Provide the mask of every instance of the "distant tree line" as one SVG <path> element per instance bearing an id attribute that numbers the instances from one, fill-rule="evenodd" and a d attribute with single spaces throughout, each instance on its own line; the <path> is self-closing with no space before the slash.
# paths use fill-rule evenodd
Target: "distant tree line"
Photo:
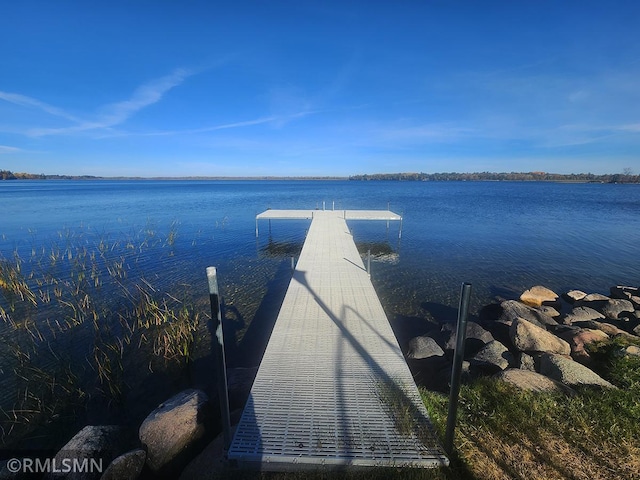
<path id="1" fill-rule="evenodd" d="M 521 172 L 499 173 L 492 172 L 458 173 L 454 172 L 446 173 L 401 173 L 367 174 L 350 176 L 349 180 L 363 181 L 376 180 L 399 181 L 540 181 L 573 182 L 616 183 L 640 183 L 640 175 L 634 175 L 626 168 L 623 173 L 598 175 L 590 173 L 566 174 L 560 174 L 541 172 Z"/>
<path id="2" fill-rule="evenodd" d="M 56 179 L 91 179 L 96 177 L 84 175 L 84 176 L 56 175 L 34 174 L 30 173 L 16 172 L 12 172 L 8 170 L 0 170 L 0 180 L 22 180 L 26 179 L 33 180 Z"/>

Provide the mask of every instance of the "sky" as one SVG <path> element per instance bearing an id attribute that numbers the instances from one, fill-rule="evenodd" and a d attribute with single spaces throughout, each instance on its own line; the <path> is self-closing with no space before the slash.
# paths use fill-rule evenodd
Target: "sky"
<path id="1" fill-rule="evenodd" d="M 0 9 L 0 169 L 32 173 L 109 176 L 342 176 L 369 173 L 412 172 L 483 172 L 621 173 L 625 168 L 640 174 L 640 2 L 575 0 L 461 1 L 450 0 L 220 1 L 23 0 L 2 2 Z"/>

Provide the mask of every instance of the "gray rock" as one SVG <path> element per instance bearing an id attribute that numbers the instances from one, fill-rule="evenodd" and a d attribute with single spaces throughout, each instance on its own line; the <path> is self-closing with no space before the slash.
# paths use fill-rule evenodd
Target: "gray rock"
<path id="1" fill-rule="evenodd" d="M 574 303 L 579 301 L 585 298 L 587 295 L 586 293 L 579 290 L 572 290 L 563 295 L 563 296 L 568 302 L 573 304 Z"/>
<path id="2" fill-rule="evenodd" d="M 409 342 L 407 356 L 410 359 L 419 359 L 428 358 L 436 356 L 439 357 L 444 355 L 444 352 L 434 339 L 428 336 L 421 336 L 413 338 Z"/>
<path id="3" fill-rule="evenodd" d="M 596 310 L 586 306 L 580 306 L 573 309 L 570 313 L 565 316 L 564 322 L 567 324 L 572 324 L 576 322 L 592 320 L 600 320 L 605 318 L 605 316 Z"/>
<path id="4" fill-rule="evenodd" d="M 539 310 L 546 315 L 547 315 L 555 319 L 556 318 L 561 316 L 561 314 L 557 309 L 552 306 L 547 305 L 543 305 L 540 307 L 538 307 Z"/>
<path id="5" fill-rule="evenodd" d="M 570 347 L 568 343 L 542 328 L 522 318 L 516 318 L 513 322 L 510 331 L 511 340 L 515 348 L 521 351 L 527 351 L 550 352 L 569 355 L 571 351 Z"/>
<path id="6" fill-rule="evenodd" d="M 505 323 L 511 323 L 517 318 L 522 318 L 540 327 L 553 326 L 558 325 L 558 322 L 548 315 L 541 311 L 517 301 L 512 300 L 503 301 L 502 303 L 503 312 L 498 321 Z"/>
<path id="7" fill-rule="evenodd" d="M 638 336 L 640 336 L 640 325 L 636 326 L 633 330 L 634 334 Z"/>
<path id="8" fill-rule="evenodd" d="M 147 465 L 152 472 L 163 475 L 176 472 L 186 464 L 209 433 L 211 416 L 209 403 L 207 395 L 200 390 L 190 389 L 176 395 L 158 407 L 144 420 L 139 430 L 139 439 L 147 451 Z"/>
<path id="9" fill-rule="evenodd" d="M 586 328 L 590 329 L 599 330 L 605 333 L 611 337 L 614 337 L 620 335 L 625 337 L 631 339 L 635 338 L 635 336 L 609 323 L 594 321 L 596 320 L 585 321 L 575 322 L 574 325 L 582 328 Z"/>
<path id="10" fill-rule="evenodd" d="M 585 296 L 581 301 L 586 303 L 593 302 L 605 302 L 609 300 L 610 300 L 610 298 L 604 295 L 597 293 L 593 293 Z"/>
<path id="11" fill-rule="evenodd" d="M 518 355 L 518 368 L 522 370 L 526 370 L 534 372 L 536 371 L 536 360 L 534 356 L 521 351 Z"/>
<path id="12" fill-rule="evenodd" d="M 126 453 L 114 459 L 106 469 L 101 478 L 101 480 L 137 480 L 140 476 L 144 467 L 146 459 L 146 452 L 140 448 Z"/>
<path id="13" fill-rule="evenodd" d="M 466 327 L 465 352 L 465 357 L 469 357 L 474 355 L 486 344 L 494 339 L 491 333 L 475 322 L 469 321 Z M 451 324 L 444 324 L 441 331 L 446 334 L 449 333 L 449 337 L 444 346 L 444 350 L 454 350 L 456 346 L 457 333 L 455 325 Z"/>
<path id="14" fill-rule="evenodd" d="M 549 391 L 558 391 L 571 394 L 576 393 L 568 387 L 543 375 L 532 371 L 517 369 L 507 369 L 496 374 L 495 377 L 496 378 L 509 383 L 523 390 L 538 392 Z"/>
<path id="15" fill-rule="evenodd" d="M 626 286 L 615 286 L 610 288 L 611 298 L 620 299 L 625 299 L 630 300 L 634 296 L 640 296 L 640 288 L 636 287 Z"/>
<path id="16" fill-rule="evenodd" d="M 485 345 L 471 360 L 470 364 L 483 366 L 496 367 L 496 369 L 503 370 L 508 368 L 509 364 L 514 362 L 513 357 L 509 351 L 504 345 L 497 341 L 493 340 Z"/>
<path id="17" fill-rule="evenodd" d="M 634 313 L 634 307 L 630 300 L 616 299 L 610 299 L 602 306 L 601 311 L 604 316 L 611 319 L 617 319 L 621 317 L 625 313 Z"/>
<path id="18" fill-rule="evenodd" d="M 62 466 L 70 462 L 79 462 L 83 467 L 67 473 L 61 471 L 49 473 L 44 477 L 48 480 L 53 479 L 78 480 L 99 479 L 104 471 L 113 459 L 123 452 L 126 447 L 126 440 L 125 431 L 122 427 L 114 426 L 86 426 L 81 430 L 61 448 L 54 458 L 55 464 Z"/>
<path id="19" fill-rule="evenodd" d="M 610 383 L 585 366 L 566 357 L 561 355 L 547 353 L 542 355 L 540 363 L 540 373 L 564 384 L 572 386 L 579 385 L 595 385 L 610 388 L 617 388 Z"/>
<path id="20" fill-rule="evenodd" d="M 530 289 L 523 292 L 520 297 L 520 301 L 532 307 L 539 307 L 543 305 L 554 305 L 558 304 L 558 295 L 551 290 L 543 286 L 535 286 Z"/>

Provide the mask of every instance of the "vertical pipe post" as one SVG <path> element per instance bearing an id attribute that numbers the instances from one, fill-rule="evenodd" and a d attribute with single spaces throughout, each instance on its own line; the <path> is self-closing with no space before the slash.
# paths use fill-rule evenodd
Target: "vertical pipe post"
<path id="1" fill-rule="evenodd" d="M 336 210 L 335 209 L 335 200 L 333 200 L 332 203 L 332 211 Z"/>
<path id="2" fill-rule="evenodd" d="M 295 261 L 294 256 L 291 256 L 291 271 L 294 272 L 295 268 Z"/>
<path id="3" fill-rule="evenodd" d="M 371 251 L 372 250 L 368 249 L 367 256 L 367 271 L 370 278 L 371 275 Z"/>
<path id="4" fill-rule="evenodd" d="M 325 203 L 324 199 L 322 203 L 323 205 L 323 212 L 325 209 Z"/>
<path id="5" fill-rule="evenodd" d="M 471 290 L 471 284 L 464 282 L 461 287 L 456 334 L 456 344 L 452 369 L 450 393 L 446 430 L 445 449 L 450 455 L 453 450 L 454 434 L 456 422 L 458 399 L 460 387 L 460 380 L 464 355 L 464 349 L 466 337 L 466 329 L 470 298 Z"/>
<path id="6" fill-rule="evenodd" d="M 226 366 L 221 313 L 219 291 L 218 287 L 216 267 L 207 267 L 206 270 L 209 288 L 211 308 L 211 319 L 215 334 L 215 339 L 213 345 L 217 383 L 217 387 L 220 404 L 221 420 L 223 431 L 224 450 L 227 451 L 231 443 L 231 435 L 230 414 L 228 394 Z"/>
<path id="7" fill-rule="evenodd" d="M 256 237 L 257 239 L 259 234 L 258 225 L 258 219 L 256 215 L 256 218 L 255 223 L 256 221 L 255 229 Z"/>

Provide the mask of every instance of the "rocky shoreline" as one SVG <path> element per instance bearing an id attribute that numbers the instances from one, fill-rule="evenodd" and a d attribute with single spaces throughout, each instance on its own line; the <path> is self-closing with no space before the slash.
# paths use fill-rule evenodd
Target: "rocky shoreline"
<path id="1" fill-rule="evenodd" d="M 505 300 L 486 306 L 480 311 L 477 321 L 469 321 L 466 332 L 464 374 L 467 379 L 490 375 L 526 390 L 537 391 L 559 390 L 568 394 L 575 394 L 574 388 L 579 385 L 592 385 L 602 388 L 618 388 L 594 372 L 594 360 L 585 347 L 591 343 L 622 336 L 640 345 L 640 287 L 613 286 L 608 296 L 573 290 L 560 295 L 542 286 L 536 286 L 522 293 L 519 300 Z M 157 407 L 136 430 L 120 426 L 86 426 L 59 451 L 56 458 L 61 466 L 64 459 L 102 459 L 100 471 L 77 473 L 60 472 L 46 475 L 46 479 L 79 479 L 134 480 L 152 478 L 173 478 L 190 479 L 210 477 L 222 466 L 222 441 L 214 435 L 219 431 L 217 405 L 202 390 L 190 389 L 179 393 Z M 455 323 L 445 323 L 424 335 L 411 339 L 406 350 L 407 361 L 415 375 L 417 383 L 433 390 L 448 391 L 456 332 Z M 256 373 L 254 369 L 229 369 L 229 393 L 234 417 L 238 418 Z M 32 474 L 11 473 L 6 463 L 0 470 L 0 480 L 9 479 L 34 478 Z M 619 347 L 619 355 L 640 355 L 639 346 Z"/>
<path id="2" fill-rule="evenodd" d="M 607 388 L 616 388 L 594 372 L 593 360 L 585 348 L 588 344 L 620 336 L 640 342 L 640 291 L 639 287 L 621 286 L 610 287 L 610 296 L 573 290 L 560 295 L 543 286 L 536 286 L 522 293 L 519 300 L 506 300 L 486 306 L 480 311 L 477 321 L 468 321 L 466 334 L 464 372 L 467 377 L 494 375 L 521 388 L 532 390 L 560 389 L 567 392 L 577 385 L 596 385 Z M 406 357 L 418 383 L 434 390 L 447 391 L 456 336 L 454 324 L 447 323 L 423 335 L 409 340 Z M 640 355 L 638 346 L 621 347 L 620 355 Z"/>

